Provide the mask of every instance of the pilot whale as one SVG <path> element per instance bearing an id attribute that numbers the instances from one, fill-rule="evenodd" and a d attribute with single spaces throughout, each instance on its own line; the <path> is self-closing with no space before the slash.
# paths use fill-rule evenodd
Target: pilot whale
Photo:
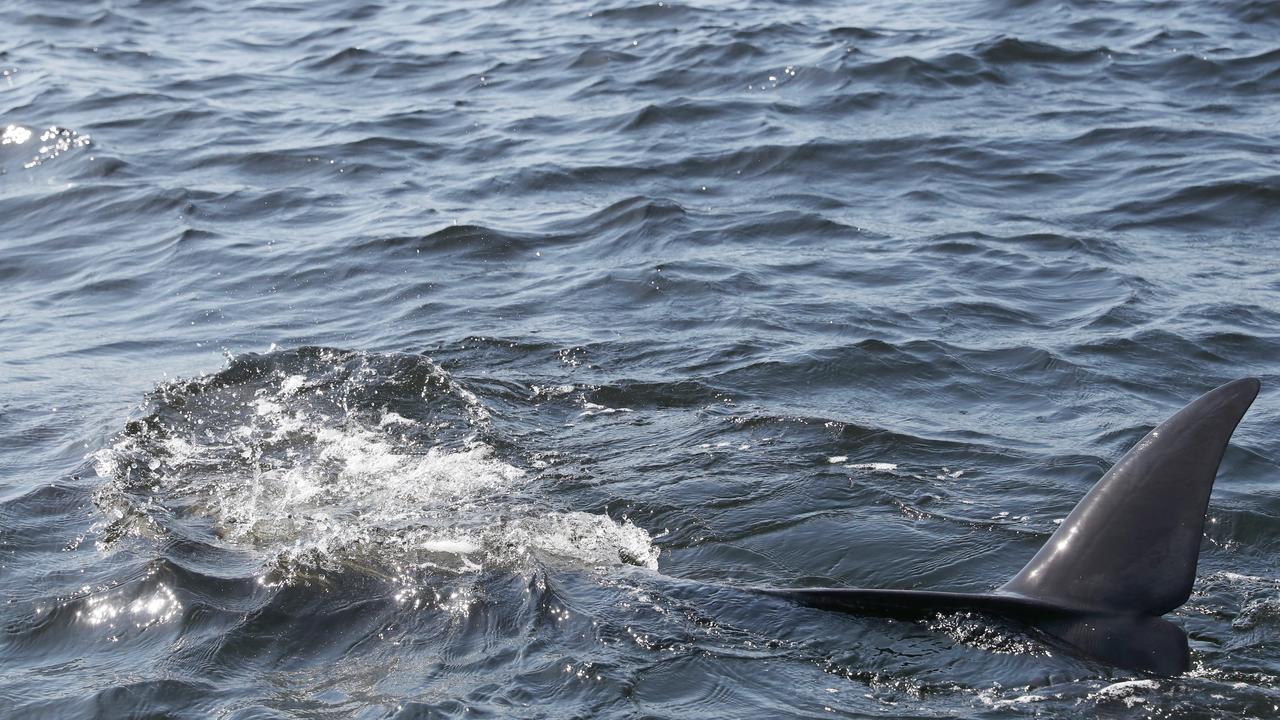
<path id="1" fill-rule="evenodd" d="M 763 593 L 785 597 L 811 607 L 869 615 L 922 619 L 940 611 L 976 611 L 1010 618 L 1065 644 L 1082 654 L 1119 667 L 1162 676 L 1179 675 L 1190 668 L 1187 636 L 1179 626 L 1161 617 L 1184 604 L 1192 591 L 1210 491 L 1231 435 L 1260 390 L 1260 381 L 1252 377 L 1230 382 L 1208 392 L 1153 429 L 1101 477 L 1036 554 L 1013 578 L 989 593 L 843 588 L 754 588 Z"/>

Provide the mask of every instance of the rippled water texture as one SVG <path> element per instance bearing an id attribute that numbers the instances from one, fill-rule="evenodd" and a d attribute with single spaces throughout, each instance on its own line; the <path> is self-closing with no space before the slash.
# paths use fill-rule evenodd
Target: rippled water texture
<path id="1" fill-rule="evenodd" d="M 1280 702 L 1280 9 L 1262 0 L 719 3 L 294 1 L 12 0 L 0 4 L 0 565 L 0 715 L 26 718 L 813 717 L 1277 717 Z M 997 618 L 954 613 L 915 623 L 810 610 L 734 588 L 763 584 L 990 590 L 1021 568 L 1095 479 L 1150 427 L 1221 380 L 1258 375 L 1264 388 L 1224 457 L 1192 600 L 1171 617 L 1190 633 L 1193 671 L 1177 679 L 1151 679 L 1075 656 Z"/>

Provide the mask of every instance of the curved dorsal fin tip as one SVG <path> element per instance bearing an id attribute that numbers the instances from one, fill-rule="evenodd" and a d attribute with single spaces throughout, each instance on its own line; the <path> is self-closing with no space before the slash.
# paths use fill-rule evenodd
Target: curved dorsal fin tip
<path id="1" fill-rule="evenodd" d="M 1073 510 L 1034 557 L 1015 577 L 999 589 L 1003 592 L 1029 597 L 1068 609 L 1132 615 L 1161 615 L 1181 605 L 1189 596 L 1194 577 L 1210 490 L 1230 436 L 1261 388 L 1258 378 L 1244 378 L 1224 384 L 1199 397 L 1152 430 L 1110 468 Z"/>

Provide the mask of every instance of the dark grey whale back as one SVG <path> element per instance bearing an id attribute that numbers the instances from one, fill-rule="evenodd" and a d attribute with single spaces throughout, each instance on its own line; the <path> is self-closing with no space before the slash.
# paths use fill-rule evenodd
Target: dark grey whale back
<path id="1" fill-rule="evenodd" d="M 1195 575 L 1208 500 L 1218 468 L 1232 433 L 1260 390 L 1259 380 L 1247 378 L 1227 383 L 1203 395 L 1147 434 L 1100 479 L 1025 567 L 994 593 L 981 594 L 885 589 L 830 588 L 762 589 L 765 593 L 784 596 L 813 607 L 868 614 L 914 617 L 945 610 L 978 610 L 1018 619 L 1087 655 L 1121 667 L 1163 675 L 1175 675 L 1189 669 L 1189 655 L 1185 631 L 1160 616 L 1182 605 L 1189 597 Z"/>

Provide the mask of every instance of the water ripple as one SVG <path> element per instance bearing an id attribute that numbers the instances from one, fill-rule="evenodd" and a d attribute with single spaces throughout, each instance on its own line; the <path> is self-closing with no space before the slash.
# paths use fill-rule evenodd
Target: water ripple
<path id="1" fill-rule="evenodd" d="M 1275 102 L 1280 80 L 1276 3 L 1261 0 L 1119 4 L 1087 0 L 818 4 L 502 0 L 494 4 L 271 0 L 228 7 L 203 1 L 17 2 L 4 7 L 10 40 L 0 50 L 0 571 L 3 692 L 21 716 L 803 716 L 1272 716 L 1277 702 L 1275 567 L 1280 409 L 1265 390 L 1224 456 L 1193 600 L 1173 616 L 1192 636 L 1193 673 L 1156 683 L 1071 655 L 995 618 L 945 614 L 920 625 L 804 610 L 736 589 L 751 584 L 831 584 L 988 590 L 1018 569 L 1104 469 L 1159 419 L 1219 381 L 1250 374 L 1275 387 L 1280 336 Z"/>

